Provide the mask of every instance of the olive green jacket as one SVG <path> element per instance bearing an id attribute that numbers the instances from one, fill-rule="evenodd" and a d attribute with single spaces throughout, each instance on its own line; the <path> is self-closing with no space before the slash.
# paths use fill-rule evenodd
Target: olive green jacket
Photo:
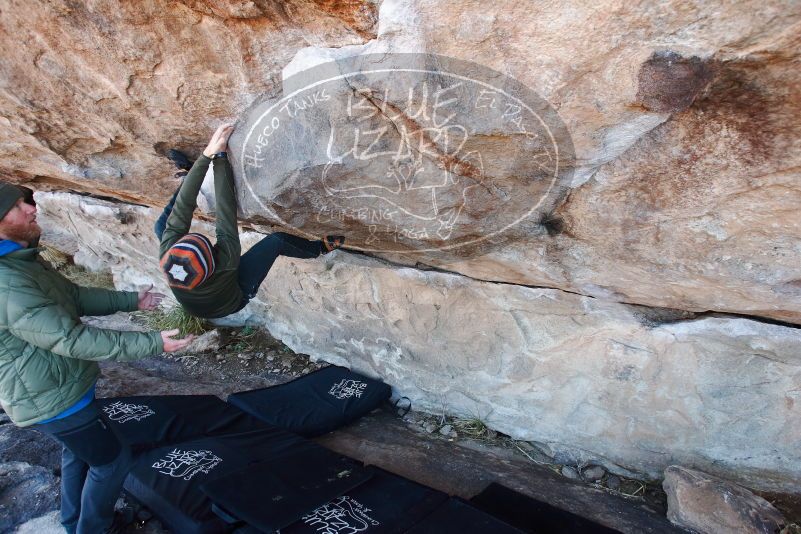
<path id="1" fill-rule="evenodd" d="M 238 271 L 241 251 L 237 223 L 237 208 L 233 174 L 227 158 L 220 158 L 213 164 L 216 202 L 216 242 L 214 246 L 215 264 L 214 274 L 199 286 L 191 290 L 171 288 L 176 300 L 192 315 L 204 318 L 216 318 L 223 317 L 237 311 L 243 299 L 243 295 L 238 283 Z M 197 198 L 211 159 L 201 155 L 183 181 L 160 241 L 160 257 L 162 257 L 177 240 L 189 233 L 193 214 L 197 206 Z"/>
<path id="2" fill-rule="evenodd" d="M 25 248 L 0 257 L 0 404 L 17 426 L 28 426 L 53 417 L 75 404 L 95 383 L 100 373 L 97 360 L 129 361 L 163 352 L 163 343 L 159 332 L 125 332 L 101 329 L 83 324 L 79 318 L 84 315 L 104 315 L 137 309 L 138 299 L 136 293 L 77 286 L 57 272 L 47 268 L 37 260 L 39 248 Z"/>

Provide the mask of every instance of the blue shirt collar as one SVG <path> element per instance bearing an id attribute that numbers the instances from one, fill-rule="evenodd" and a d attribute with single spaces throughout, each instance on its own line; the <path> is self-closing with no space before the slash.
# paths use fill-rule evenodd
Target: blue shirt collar
<path id="1" fill-rule="evenodd" d="M 15 251 L 23 248 L 19 243 L 9 240 L 4 239 L 0 241 L 0 256 L 3 256 Z"/>

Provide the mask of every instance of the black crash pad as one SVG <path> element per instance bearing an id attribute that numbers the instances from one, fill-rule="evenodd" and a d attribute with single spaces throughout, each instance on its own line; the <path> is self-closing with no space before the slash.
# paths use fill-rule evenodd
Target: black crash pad
<path id="1" fill-rule="evenodd" d="M 330 366 L 281 385 L 233 394 L 228 397 L 228 402 L 269 424 L 286 429 L 306 437 L 314 437 L 336 429 L 355 420 L 371 411 L 390 396 L 392 388 L 378 380 L 371 379 L 342 367 Z"/>
<path id="2" fill-rule="evenodd" d="M 372 472 L 360 463 L 319 446 L 315 449 L 286 454 L 207 481 L 201 487 L 214 504 L 215 511 L 228 520 L 237 519 L 266 532 L 277 531 L 296 521 L 306 513 L 365 482 L 371 477 Z"/>
<path id="3" fill-rule="evenodd" d="M 266 428 L 267 425 L 215 396 L 207 395 L 177 395 L 173 396 L 135 396 L 98 399 L 104 417 L 114 429 L 121 440 L 136 450 L 148 449 L 201 437 L 208 437 Z"/>
<path id="4" fill-rule="evenodd" d="M 373 476 L 363 484 L 303 516 L 301 520 L 281 530 L 281 534 L 316 534 L 330 532 L 380 534 L 400 534 L 423 519 L 448 499 L 446 494 L 404 478 L 373 467 L 374 471 Z"/>
<path id="5" fill-rule="evenodd" d="M 298 453 L 317 450 L 320 446 L 281 429 L 263 429 L 243 433 L 193 440 L 151 450 L 141 455 L 126 479 L 124 487 L 133 497 L 147 507 L 174 532 L 184 534 L 208 534 L 225 532 L 228 527 L 212 510 L 212 501 L 200 490 L 201 484 L 252 465 L 290 453 Z"/>
<path id="6" fill-rule="evenodd" d="M 480 493 L 470 500 L 472 505 L 526 532 L 534 534 L 561 534 L 567 532 L 578 534 L 614 534 L 620 531 L 599 524 L 530 497 L 496 483 L 492 483 Z"/>
<path id="7" fill-rule="evenodd" d="M 415 526 L 407 531 L 410 534 L 484 534 L 488 533 L 499 534 L 521 534 L 522 531 L 476 508 L 459 498 L 452 497 Z"/>

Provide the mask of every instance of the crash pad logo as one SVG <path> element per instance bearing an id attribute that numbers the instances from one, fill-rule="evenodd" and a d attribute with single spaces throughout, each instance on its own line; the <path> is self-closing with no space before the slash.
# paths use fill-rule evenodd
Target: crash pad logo
<path id="1" fill-rule="evenodd" d="M 233 163 L 253 201 L 245 203 L 252 215 L 265 216 L 313 237 L 337 227 L 348 237 L 348 247 L 359 250 L 393 252 L 454 250 L 472 245 L 497 243 L 499 236 L 527 221 L 537 226 L 556 205 L 570 182 L 575 159 L 569 133 L 552 106 L 518 81 L 481 65 L 445 57 L 422 54 L 359 55 L 320 65 L 284 80 L 283 96 L 258 104 L 249 113 L 245 127 L 237 130 L 231 142 Z"/>
<path id="2" fill-rule="evenodd" d="M 302 517 L 302 521 L 307 525 L 313 528 L 320 534 L 351 534 L 364 531 L 373 526 L 379 526 L 380 522 L 372 518 L 367 514 L 373 511 L 349 496 L 343 496 L 330 502 Z"/>
<path id="3" fill-rule="evenodd" d="M 180 478 L 188 481 L 197 474 L 201 472 L 207 474 L 223 460 L 208 450 L 186 450 L 174 449 L 172 452 L 168 453 L 166 457 L 154 463 L 152 467 L 160 473 L 176 478 Z"/>
<path id="4" fill-rule="evenodd" d="M 366 390 L 367 384 L 357 380 L 343 379 L 338 383 L 334 384 L 329 391 L 329 394 L 338 399 L 345 399 L 353 397 L 360 398 L 364 391 Z"/>
<path id="5" fill-rule="evenodd" d="M 140 421 L 156 413 L 146 405 L 141 405 L 130 403 L 124 403 L 120 401 L 107 405 L 102 409 L 110 421 L 121 423 L 125 423 L 133 420 Z"/>

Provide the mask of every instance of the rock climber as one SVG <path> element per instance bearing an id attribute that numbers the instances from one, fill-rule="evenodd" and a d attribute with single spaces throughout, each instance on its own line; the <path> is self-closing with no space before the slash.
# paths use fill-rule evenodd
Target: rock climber
<path id="1" fill-rule="evenodd" d="M 341 247 L 344 243 L 344 236 L 327 236 L 322 240 L 308 240 L 283 232 L 269 234 L 242 255 L 237 226 L 237 207 L 232 168 L 227 157 L 227 144 L 234 125 L 225 124 L 217 128 L 200 158 L 191 165 L 186 156 L 177 150 L 171 150 L 168 156 L 179 168 L 188 171 L 155 225 L 155 232 L 160 241 L 160 264 L 175 298 L 190 315 L 203 318 L 220 318 L 241 310 L 254 297 L 278 256 L 300 258 L 313 258 Z M 216 244 L 203 234 L 190 232 L 190 227 L 199 192 L 209 165 L 213 163 L 216 203 Z"/>

